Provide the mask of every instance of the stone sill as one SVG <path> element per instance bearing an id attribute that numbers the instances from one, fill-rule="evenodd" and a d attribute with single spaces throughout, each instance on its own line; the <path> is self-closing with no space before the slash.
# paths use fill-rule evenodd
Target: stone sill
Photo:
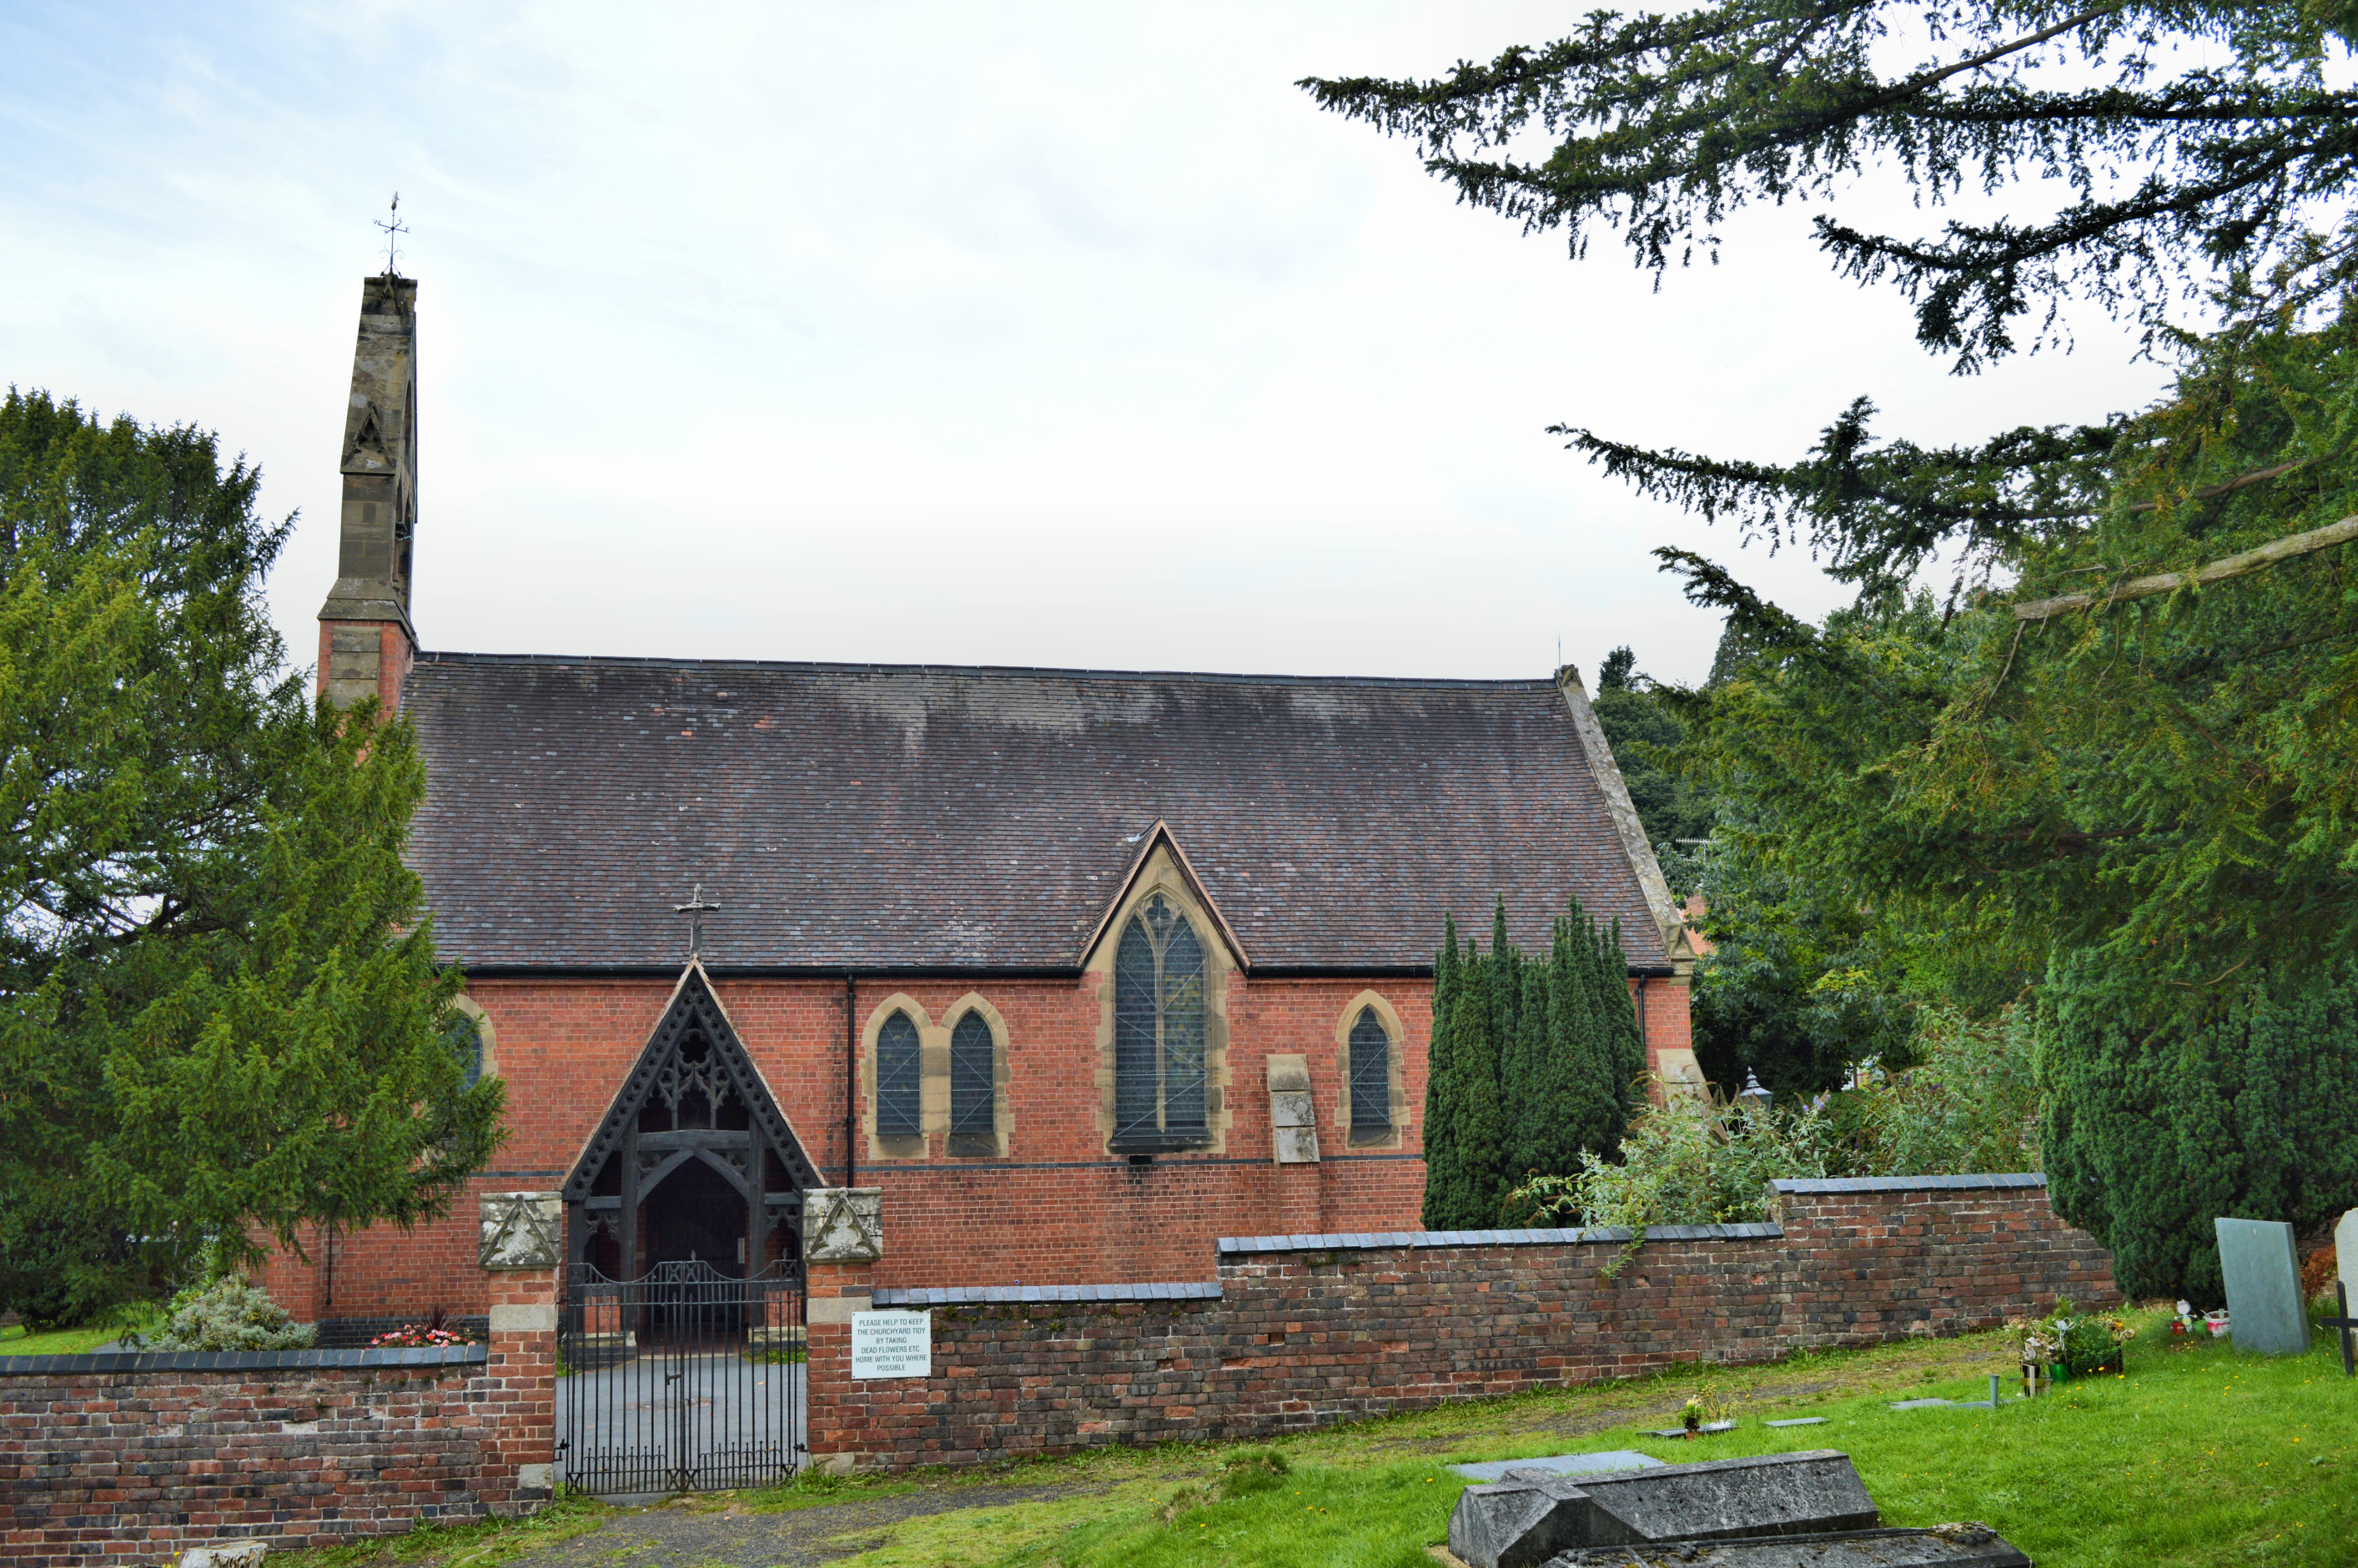
<path id="1" fill-rule="evenodd" d="M 1310 1251 L 1622 1244 L 1634 1239 L 1629 1227 L 1596 1227 L 1578 1228 L 1368 1233 L 1218 1238 L 1215 1249 L 1223 1256 Z M 1651 1227 L 1644 1233 L 1647 1241 L 1779 1238 L 1785 1233 L 1773 1222 L 1734 1225 Z"/>
<path id="2" fill-rule="evenodd" d="M 316 1349 L 221 1353 L 188 1352 L 106 1352 L 69 1355 L 0 1357 L 0 1377 L 74 1375 L 88 1373 L 130 1374 L 185 1371 L 276 1371 L 308 1368 L 400 1368 L 487 1365 L 489 1348 L 481 1344 L 458 1346 Z"/>
<path id="3" fill-rule="evenodd" d="M 871 1298 L 878 1307 L 921 1307 L 993 1304 L 1044 1304 L 1159 1301 L 1221 1300 L 1223 1288 L 1217 1282 L 1122 1283 L 1119 1284 L 934 1288 L 879 1288 Z"/>
<path id="4" fill-rule="evenodd" d="M 1768 1184 L 1772 1192 L 1800 1195 L 1876 1193 L 2037 1188 L 2047 1185 L 2047 1178 L 2039 1173 L 1823 1179 L 1774 1179 Z"/>

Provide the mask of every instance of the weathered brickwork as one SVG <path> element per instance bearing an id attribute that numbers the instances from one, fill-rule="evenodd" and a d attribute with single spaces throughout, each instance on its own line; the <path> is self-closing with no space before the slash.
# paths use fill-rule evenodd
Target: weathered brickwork
<path id="1" fill-rule="evenodd" d="M 858 1161 L 859 1183 L 883 1187 L 892 1233 L 878 1283 L 968 1284 L 1209 1276 L 1212 1242 L 1221 1234 L 1399 1228 L 1418 1224 L 1423 1177 L 1420 1141 L 1431 985 L 1419 979 L 1232 980 L 1228 1090 L 1234 1120 L 1219 1155 L 1164 1155 L 1143 1166 L 1107 1153 L 1097 1120 L 1099 1004 L 1091 981 L 979 979 L 861 981 L 859 1018 L 897 991 L 942 1017 L 964 995 L 981 993 L 1004 1018 L 1008 1033 L 1008 1154 L 1002 1158 L 952 1157 L 934 1136 L 924 1158 Z M 509 1084 L 509 1141 L 474 1192 L 554 1187 L 568 1174 L 658 1018 L 672 989 L 666 980 L 482 979 L 469 989 L 494 1023 L 498 1070 Z M 331 1277 L 325 1243 L 307 1236 L 308 1264 L 282 1254 L 263 1277 L 274 1295 L 306 1321 L 420 1318 L 437 1305 L 454 1317 L 485 1312 L 471 1195 L 442 1222 L 337 1236 Z M 842 982 L 723 978 L 715 989 L 804 1148 L 831 1180 L 844 1173 L 844 1001 Z M 1354 1153 L 1339 1131 L 1344 1068 L 1335 1044 L 1338 1017 L 1352 999 L 1371 989 L 1388 1000 L 1406 1028 L 1400 1048 L 1410 1124 L 1397 1148 Z M 1326 1156 L 1317 1165 L 1274 1165 L 1263 1058 L 1272 1053 L 1307 1057 Z M 1017 1217 L 1048 1212 L 1055 1225 L 1027 1224 Z"/>
<path id="2" fill-rule="evenodd" d="M 1371 1238 L 1281 1238 L 1240 1244 L 1220 1254 L 1218 1300 L 972 1302 L 934 1305 L 932 1379 L 856 1382 L 848 1376 L 849 1333 L 812 1337 L 810 1448 L 838 1466 L 899 1467 L 1120 1444 L 1260 1435 L 1443 1402 L 1628 1376 L 1682 1360 L 1763 1362 L 1799 1347 L 1866 1345 L 1913 1334 L 1946 1335 L 1991 1325 L 2066 1296 L 2086 1304 L 2115 1301 L 2105 1252 L 2051 1216 L 2041 1185 L 1785 1195 L 1780 1226 L 1658 1229 L 1625 1261 L 1626 1236 L 1572 1241 L 1560 1232 L 1487 1233 L 1376 1246 Z M 925 1292 L 882 1290 L 877 1305 L 931 1305 Z"/>
<path id="3" fill-rule="evenodd" d="M 525 1513 L 552 1495 L 555 1347 L 552 1271 L 499 1276 L 491 1291 L 494 1324 L 488 1345 L 452 1350 L 289 1352 L 230 1356 L 151 1354 L 0 1358 L 0 1566 L 59 1568 L 169 1562 L 188 1544 L 231 1537 L 262 1537 L 281 1547 L 341 1544 L 356 1537 L 403 1531 L 415 1521 Z"/>

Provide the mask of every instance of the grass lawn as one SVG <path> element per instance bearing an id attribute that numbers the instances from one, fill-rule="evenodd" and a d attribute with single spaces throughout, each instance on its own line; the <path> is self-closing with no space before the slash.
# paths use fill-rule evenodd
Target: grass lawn
<path id="1" fill-rule="evenodd" d="M 139 1313 L 129 1324 L 96 1327 L 87 1326 L 32 1334 L 20 1325 L 0 1329 L 0 1357 L 81 1354 L 119 1337 L 127 1328 L 152 1329 L 157 1314 L 151 1308 Z"/>
<path id="2" fill-rule="evenodd" d="M 843 1546 L 878 1544 L 848 1562 L 868 1568 L 1155 1568 L 1181 1564 L 1428 1568 L 1463 1481 L 1444 1467 L 1457 1462 L 1632 1447 L 1672 1462 L 1825 1447 L 1851 1454 L 1887 1523 L 1985 1520 L 2048 1568 L 2217 1564 L 2340 1564 L 2358 1558 L 2358 1380 L 2345 1379 L 2330 1339 L 2298 1359 L 2238 1356 L 2224 1342 L 2169 1349 L 2165 1317 L 2144 1315 L 2123 1377 L 2085 1381 L 1996 1411 L 1887 1409 L 1895 1398 L 1985 1398 L 1987 1371 L 2005 1369 L 2006 1343 L 1996 1334 L 1798 1357 L 1773 1366 L 1735 1369 L 1688 1368 L 1646 1379 L 1449 1407 L 1255 1445 L 1173 1445 L 876 1480 L 817 1476 L 774 1491 L 686 1499 L 676 1508 L 748 1514 L 925 1492 L 938 1510 L 860 1527 Z M 576 1505 L 544 1524 L 475 1528 L 337 1553 L 333 1568 L 378 1557 L 481 1568 L 529 1548 L 543 1530 L 570 1536 L 597 1524 L 595 1505 Z M 1727 1403 L 1741 1422 L 1735 1432 L 1692 1443 L 1639 1437 L 1639 1427 L 1674 1425 L 1678 1404 L 1697 1390 Z M 1030 1501 L 977 1491 L 976 1507 L 953 1506 L 961 1489 L 1033 1487 Z M 1827 1425 L 1769 1431 L 1762 1419 L 1822 1414 Z"/>

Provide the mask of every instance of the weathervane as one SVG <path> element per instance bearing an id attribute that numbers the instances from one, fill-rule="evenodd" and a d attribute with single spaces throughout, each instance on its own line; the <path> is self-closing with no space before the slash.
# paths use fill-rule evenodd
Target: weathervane
<path id="1" fill-rule="evenodd" d="M 387 249 L 387 265 L 385 271 L 387 277 L 397 276 L 395 264 L 400 254 L 396 244 L 398 234 L 408 232 L 407 227 L 397 219 L 398 192 L 395 191 L 387 220 L 373 221 L 375 226 L 384 233 Z"/>
<path id="2" fill-rule="evenodd" d="M 690 959 L 699 957 L 703 915 L 709 913 L 718 913 L 722 908 L 719 904 L 703 900 L 700 881 L 696 884 L 689 902 L 675 907 L 675 912 L 687 916 L 689 924 Z"/>

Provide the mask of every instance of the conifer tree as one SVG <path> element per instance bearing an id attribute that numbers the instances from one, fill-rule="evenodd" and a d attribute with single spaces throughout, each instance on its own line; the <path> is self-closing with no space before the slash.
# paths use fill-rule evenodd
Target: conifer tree
<path id="1" fill-rule="evenodd" d="M 1454 1027 L 1464 982 L 1455 916 L 1445 916 L 1444 941 L 1436 956 L 1425 1099 L 1423 1152 L 1425 1170 L 1422 1222 L 1427 1229 L 1456 1228 L 1455 1218 L 1461 1211 L 1466 1178 L 1455 1132 L 1459 1117 Z"/>
<path id="2" fill-rule="evenodd" d="M 471 1087 L 446 1037 L 459 977 L 438 964 L 417 880 L 401 860 L 408 822 L 424 791 L 423 768 L 406 722 L 315 708 L 266 617 L 261 584 L 287 534 L 254 515 L 257 473 L 222 462 L 211 435 L 92 419 L 42 394 L 9 393 L 0 406 L 0 1303 L 36 1322 L 75 1322 L 157 1288 L 199 1254 L 240 1262 L 319 1222 L 407 1224 L 443 1211 L 499 1142 L 502 1092 L 495 1078 Z"/>

